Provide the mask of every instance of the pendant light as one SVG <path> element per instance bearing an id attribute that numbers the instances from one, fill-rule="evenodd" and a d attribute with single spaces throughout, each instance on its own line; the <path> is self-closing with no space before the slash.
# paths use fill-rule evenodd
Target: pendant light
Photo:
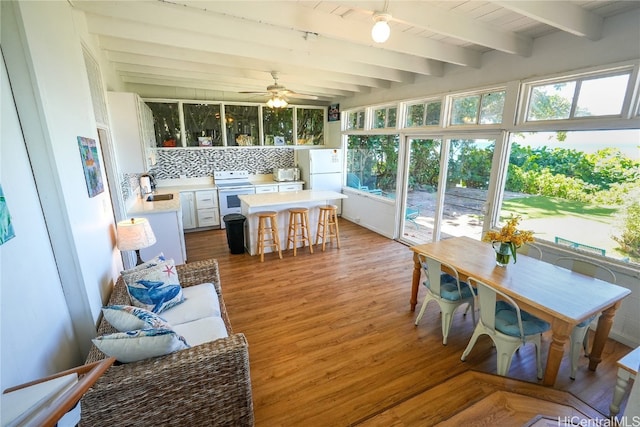
<path id="1" fill-rule="evenodd" d="M 266 103 L 269 108 L 282 108 L 287 107 L 288 103 L 284 98 L 274 94 Z"/>
<path id="2" fill-rule="evenodd" d="M 376 11 L 374 12 L 373 17 L 374 24 L 371 31 L 371 36 L 374 42 L 379 43 L 383 43 L 387 41 L 390 35 L 390 28 L 388 22 L 393 17 L 387 12 L 388 4 L 388 0 L 385 0 L 384 10 L 382 12 Z"/>

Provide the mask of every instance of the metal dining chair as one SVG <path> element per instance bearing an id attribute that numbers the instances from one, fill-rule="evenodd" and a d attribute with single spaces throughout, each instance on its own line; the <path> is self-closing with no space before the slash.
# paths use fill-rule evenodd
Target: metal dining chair
<path id="1" fill-rule="evenodd" d="M 448 264 L 440 262 L 432 258 L 419 254 L 419 259 L 426 276 L 426 280 L 423 283 L 427 290 L 421 309 L 415 321 L 416 327 L 426 311 L 427 306 L 430 301 L 435 301 L 439 305 L 441 313 L 442 323 L 443 345 L 447 345 L 447 338 L 451 326 L 453 314 L 457 308 L 464 304 L 468 304 L 471 308 L 474 325 L 475 323 L 475 311 L 474 307 L 475 299 L 475 293 L 472 287 L 468 283 L 460 281 L 457 270 L 452 266 Z M 446 273 L 441 270 L 444 265 L 452 274 Z"/>
<path id="2" fill-rule="evenodd" d="M 470 285 L 476 287 L 478 295 L 480 318 L 469 342 L 461 357 L 464 362 L 481 335 L 488 335 L 494 343 L 497 351 L 497 374 L 503 376 L 508 374 L 512 361 L 513 355 L 522 345 L 528 342 L 533 342 L 536 347 L 537 376 L 540 380 L 543 374 L 541 356 L 541 334 L 550 329 L 550 324 L 520 309 L 518 305 L 511 297 L 483 282 L 477 279 L 470 277 L 468 281 Z"/>
<path id="3" fill-rule="evenodd" d="M 560 257 L 555 261 L 555 265 L 568 269 L 581 274 L 593 277 L 615 284 L 616 282 L 616 276 L 610 269 L 595 262 L 583 259 L 572 257 Z M 570 349 L 571 369 L 570 378 L 575 381 L 575 375 L 577 371 L 581 345 L 584 350 L 585 356 L 589 356 L 588 347 L 588 334 L 589 326 L 597 316 L 597 314 L 577 324 L 572 331 L 570 338 Z"/>
<path id="4" fill-rule="evenodd" d="M 541 249 L 537 246 L 533 244 L 529 243 L 525 243 L 518 249 L 518 253 L 527 256 L 532 257 L 538 260 L 542 260 L 542 253 Z"/>

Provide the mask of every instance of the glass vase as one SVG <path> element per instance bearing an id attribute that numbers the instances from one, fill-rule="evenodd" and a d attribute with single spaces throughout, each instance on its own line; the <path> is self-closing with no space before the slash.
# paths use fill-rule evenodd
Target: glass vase
<path id="1" fill-rule="evenodd" d="M 510 243 L 506 243 L 494 242 L 492 245 L 496 253 L 496 265 L 500 267 L 505 267 L 509 264 L 511 256 L 511 247 Z"/>

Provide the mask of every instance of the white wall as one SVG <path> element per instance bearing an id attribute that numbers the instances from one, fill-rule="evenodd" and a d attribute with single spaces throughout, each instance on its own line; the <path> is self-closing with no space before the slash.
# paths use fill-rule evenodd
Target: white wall
<path id="1" fill-rule="evenodd" d="M 0 360 L 3 387 L 15 384 L 82 363 L 89 349 L 101 308 L 122 265 L 119 252 L 115 248 L 115 229 L 108 189 L 93 198 L 88 197 L 77 140 L 78 136 L 98 138 L 81 46 L 82 30 L 67 1 L 17 2 L 2 1 L 2 48 L 31 165 L 30 171 L 24 164 L 19 175 L 3 183 L 6 193 L 15 194 L 14 185 L 20 187 L 23 181 L 34 179 L 47 228 L 48 239 L 41 234 L 27 235 L 29 247 L 52 246 L 59 277 L 50 279 L 54 284 L 57 279 L 62 286 L 66 304 L 45 292 L 35 292 L 17 300 L 4 298 L 6 287 L 20 286 L 5 279 L 31 273 L 39 268 L 38 263 L 26 271 L 17 263 L 2 263 L 2 305 L 49 306 L 56 316 L 46 312 L 29 322 L 16 324 L 15 331 L 5 336 L 5 322 L 10 326 L 15 320 L 2 310 L 3 339 L 3 353 L 6 345 L 14 352 L 11 358 Z M 49 349 L 34 338 L 44 333 L 51 334 L 57 345 Z M 1 161 L 19 164 L 25 161 L 5 155 Z M 69 333 L 65 320 L 70 315 L 74 332 Z M 13 255 L 37 261 L 27 252 Z M 65 363 L 52 364 L 42 361 L 64 359 Z M 54 285 L 38 280 L 41 287 Z M 21 361 L 21 367 L 11 365 L 12 361 Z"/>

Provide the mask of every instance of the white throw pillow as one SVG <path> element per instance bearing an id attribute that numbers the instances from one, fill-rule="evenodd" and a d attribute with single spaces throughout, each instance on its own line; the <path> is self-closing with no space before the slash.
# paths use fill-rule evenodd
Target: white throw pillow
<path id="1" fill-rule="evenodd" d="M 132 305 L 146 309 L 155 313 L 159 313 L 184 301 L 183 293 L 175 266 L 174 261 L 171 259 L 151 267 L 123 275 L 131 301 Z"/>
<path id="2" fill-rule="evenodd" d="M 128 363 L 172 353 L 181 350 L 189 348 L 186 340 L 171 329 L 144 329 L 132 331 L 124 332 L 119 332 L 98 337 L 92 340 L 96 347 L 109 356 L 114 356 L 119 361 L 123 363 Z"/>
<path id="3" fill-rule="evenodd" d="M 123 332 L 141 329 L 145 329 L 149 328 L 158 329 L 164 328 L 171 329 L 171 325 L 166 320 L 154 313 L 145 309 L 128 305 L 112 305 L 103 307 L 102 311 L 105 319 L 110 324 L 118 331 Z"/>

